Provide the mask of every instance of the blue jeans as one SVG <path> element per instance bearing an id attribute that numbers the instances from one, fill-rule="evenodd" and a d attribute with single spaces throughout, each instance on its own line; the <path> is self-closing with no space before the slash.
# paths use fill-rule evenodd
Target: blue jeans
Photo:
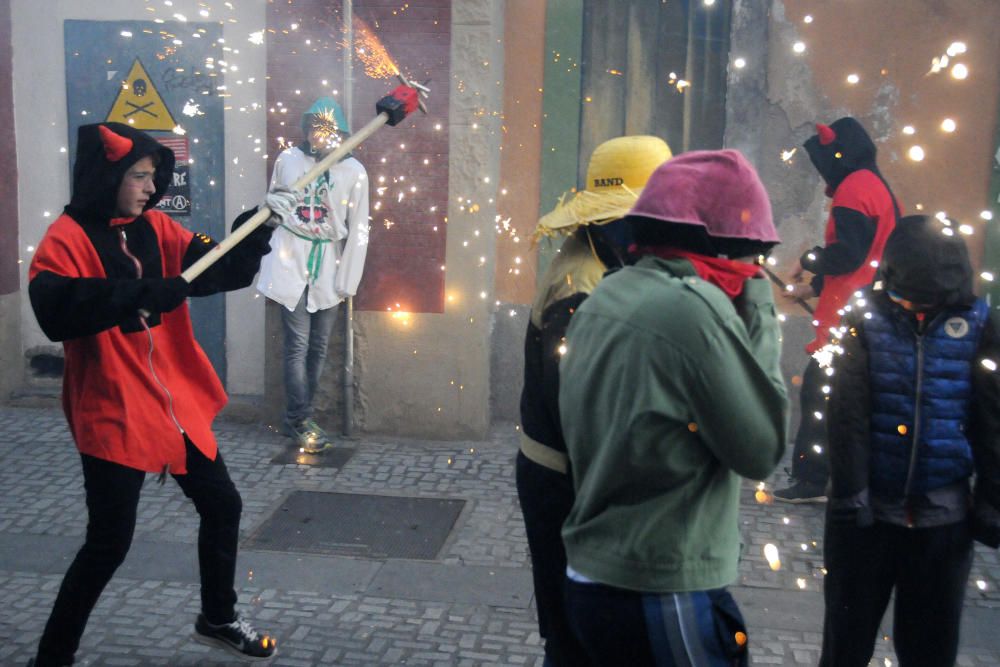
<path id="1" fill-rule="evenodd" d="M 594 583 L 581 583 L 565 578 L 569 622 L 574 633 L 583 646 L 593 666 L 626 665 L 633 667 L 746 667 L 748 663 L 746 627 L 736 603 L 726 589 L 661 594 L 632 591 Z"/>
<path id="2" fill-rule="evenodd" d="M 312 403 L 325 363 L 330 335 L 337 317 L 337 307 L 310 313 L 306 309 L 308 287 L 304 291 L 294 311 L 290 311 L 286 308 L 281 308 L 284 336 L 284 380 L 286 399 L 285 421 L 292 426 L 312 416 Z"/>

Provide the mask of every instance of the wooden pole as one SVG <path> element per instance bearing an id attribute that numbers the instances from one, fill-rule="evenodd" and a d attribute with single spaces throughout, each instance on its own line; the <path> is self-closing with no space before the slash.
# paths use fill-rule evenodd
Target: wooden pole
<path id="1" fill-rule="evenodd" d="M 291 190 L 299 191 L 317 179 L 320 175 L 345 156 L 386 123 L 390 117 L 383 111 L 370 121 L 360 130 L 343 141 L 338 148 L 316 162 L 313 167 L 290 186 Z M 253 216 L 217 245 L 210 250 L 181 274 L 189 284 L 216 262 L 244 238 L 269 219 L 273 212 L 265 205 Z"/>

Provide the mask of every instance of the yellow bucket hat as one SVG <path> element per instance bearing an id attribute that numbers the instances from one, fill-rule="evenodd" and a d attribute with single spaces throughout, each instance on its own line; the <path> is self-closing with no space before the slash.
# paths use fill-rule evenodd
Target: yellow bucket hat
<path id="1" fill-rule="evenodd" d="M 667 143 L 658 137 L 643 135 L 618 137 L 604 142 L 593 151 L 588 165 L 585 189 L 576 191 L 572 199 L 566 202 L 569 191 L 561 197 L 555 208 L 540 219 L 534 237 L 571 232 L 580 225 L 603 224 L 622 217 L 632 208 L 651 174 L 663 163 L 673 156 Z"/>

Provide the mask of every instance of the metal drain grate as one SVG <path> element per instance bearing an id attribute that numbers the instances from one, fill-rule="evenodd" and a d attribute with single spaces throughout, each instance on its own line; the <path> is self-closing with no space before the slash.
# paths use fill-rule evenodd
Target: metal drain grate
<path id="1" fill-rule="evenodd" d="M 307 465 L 315 467 L 324 467 L 340 469 L 348 462 L 355 452 L 355 448 L 336 447 L 325 451 L 319 454 L 309 454 L 301 452 L 297 445 L 291 445 L 277 455 L 271 460 L 271 464 L 292 465 Z"/>
<path id="2" fill-rule="evenodd" d="M 382 558 L 435 559 L 440 551 L 464 506 L 464 500 L 299 491 L 294 491 L 281 505 L 246 541 L 244 548 L 273 551 L 329 555 L 343 555 L 377 559 Z"/>

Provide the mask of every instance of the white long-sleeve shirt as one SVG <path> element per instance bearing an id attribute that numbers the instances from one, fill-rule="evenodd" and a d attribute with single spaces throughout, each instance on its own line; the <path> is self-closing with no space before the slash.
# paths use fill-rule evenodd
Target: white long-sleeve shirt
<path id="1" fill-rule="evenodd" d="M 305 289 L 309 285 L 307 311 L 313 312 L 330 308 L 356 293 L 363 272 L 369 237 L 369 183 L 365 167 L 351 156 L 330 168 L 325 174 L 298 193 L 299 203 L 293 216 L 274 231 L 271 242 L 272 251 L 263 258 L 257 288 L 260 293 L 293 311 Z M 314 159 L 296 146 L 283 150 L 275 162 L 270 187 L 289 186 L 316 164 Z M 322 239 L 319 244 L 310 239 Z M 310 275 L 311 267 L 316 275 Z"/>

